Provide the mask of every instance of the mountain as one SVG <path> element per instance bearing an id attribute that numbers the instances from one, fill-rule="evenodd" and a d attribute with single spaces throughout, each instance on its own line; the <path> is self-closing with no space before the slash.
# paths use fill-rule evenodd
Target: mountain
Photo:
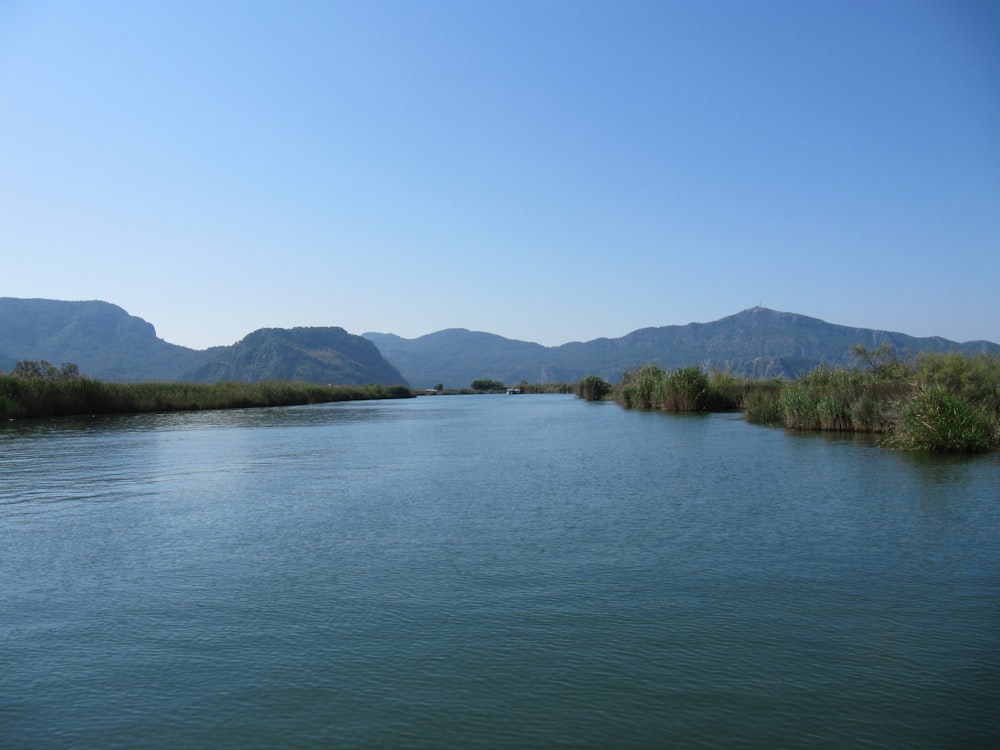
<path id="1" fill-rule="evenodd" d="M 120 307 L 103 301 L 72 302 L 42 299 L 22 299 L 1 297 L 0 302 L 0 370 L 8 372 L 18 360 L 46 360 L 58 366 L 65 362 L 76 363 L 84 375 L 113 381 L 178 380 L 185 372 L 211 357 L 210 353 L 170 344 L 157 337 L 154 327 L 143 319 L 130 315 Z"/>
<path id="2" fill-rule="evenodd" d="M 19 360 L 46 360 L 58 366 L 65 362 L 76 363 L 84 376 L 123 382 L 153 380 L 208 382 L 223 380 L 250 382 L 265 380 L 293 380 L 344 385 L 407 384 L 397 369 L 388 363 L 369 340 L 337 328 L 260 329 L 234 345 L 195 350 L 165 342 L 157 336 L 153 325 L 110 303 L 99 301 L 76 302 L 38 299 L 0 298 L 0 371 L 9 372 Z"/>
<path id="3" fill-rule="evenodd" d="M 653 362 L 666 369 L 695 365 L 752 378 L 795 377 L 822 365 L 852 365 L 851 346 L 859 344 L 871 348 L 887 342 L 900 354 L 922 352 L 1000 353 L 1000 345 L 983 341 L 959 343 L 938 337 L 916 338 L 900 333 L 835 325 L 807 316 L 755 307 L 713 322 L 639 329 L 619 338 L 604 338 L 549 347 L 461 329 L 451 329 L 408 340 L 386 333 L 364 333 L 416 388 L 442 383 L 447 387 L 467 387 L 476 378 L 489 378 L 508 383 L 574 381 L 591 373 L 616 382 L 625 370 Z"/>
<path id="4" fill-rule="evenodd" d="M 340 327 L 297 327 L 290 329 L 265 328 L 255 331 L 233 346 L 225 347 L 211 360 L 186 374 L 186 378 L 199 382 L 232 381 L 254 382 L 272 380 L 300 381 L 314 383 L 332 383 L 344 385 L 362 385 L 368 383 L 407 384 L 400 372 L 386 361 L 373 343 L 362 337 L 350 334 Z"/>
<path id="5" fill-rule="evenodd" d="M 830 324 L 815 318 L 757 307 L 712 322 L 639 329 L 619 338 L 604 338 L 552 347 L 464 329 L 448 329 L 409 340 L 386 332 L 357 336 L 335 327 L 256 330 L 236 344 L 197 351 L 160 340 L 151 324 L 110 303 L 0 298 L 0 371 L 9 372 L 19 360 L 46 360 L 56 365 L 73 361 L 84 375 L 113 381 L 184 380 L 193 382 L 287 380 L 347 385 L 406 384 L 425 389 L 441 383 L 448 388 L 467 388 L 474 379 L 485 378 L 510 383 L 572 382 L 591 373 L 616 382 L 624 371 L 654 362 L 667 370 L 696 364 L 750 378 L 795 377 L 821 365 L 851 365 L 851 347 L 858 344 L 871 348 L 887 342 L 900 354 L 922 352 L 1000 353 L 1000 344 L 982 341 L 959 343 L 938 337 L 916 338 L 905 334 Z"/>

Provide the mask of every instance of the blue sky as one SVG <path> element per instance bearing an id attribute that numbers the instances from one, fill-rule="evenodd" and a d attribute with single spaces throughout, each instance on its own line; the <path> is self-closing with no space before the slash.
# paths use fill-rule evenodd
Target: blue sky
<path id="1" fill-rule="evenodd" d="M 162 339 L 197 348 L 232 343 L 258 327 L 326 324 L 413 337 L 453 326 L 551 345 L 627 333 L 641 327 L 711 321 L 758 304 L 838 323 L 964 340 L 1000 338 L 1000 3 L 910 0 L 638 2 L 443 2 L 61 1 L 0 2 L 0 296 L 110 300 L 154 324 Z"/>

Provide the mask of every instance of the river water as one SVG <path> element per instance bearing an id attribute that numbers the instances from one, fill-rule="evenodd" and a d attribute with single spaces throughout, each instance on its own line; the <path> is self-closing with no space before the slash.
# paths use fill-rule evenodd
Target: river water
<path id="1" fill-rule="evenodd" d="M 738 415 L 678 416 L 636 412 L 555 395 L 437 397 L 290 408 L 9 423 L 0 432 L 0 748 L 630 747 L 947 748 L 989 746 L 1000 737 L 1000 463 L 996 455 L 958 458 L 918 457 L 883 450 L 870 441 L 802 435 L 748 425 Z"/>

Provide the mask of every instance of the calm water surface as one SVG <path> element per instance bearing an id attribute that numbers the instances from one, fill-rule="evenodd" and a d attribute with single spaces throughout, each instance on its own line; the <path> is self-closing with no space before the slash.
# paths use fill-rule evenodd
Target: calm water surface
<path id="1" fill-rule="evenodd" d="M 997 455 L 969 458 L 915 457 L 883 451 L 870 442 L 798 435 L 747 425 L 737 416 L 680 417 L 632 412 L 562 396 L 477 396 L 223 412 L 13 423 L 0 427 L 0 748 L 507 747 L 834 747 L 939 748 L 996 746 L 1000 731 L 1000 464 Z"/>

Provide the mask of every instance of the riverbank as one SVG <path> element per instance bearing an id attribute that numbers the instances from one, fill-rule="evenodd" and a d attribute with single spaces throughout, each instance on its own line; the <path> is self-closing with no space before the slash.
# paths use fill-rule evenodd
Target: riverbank
<path id="1" fill-rule="evenodd" d="M 203 384 L 174 382 L 113 383 L 81 377 L 65 378 L 26 378 L 3 374 L 0 378 L 0 419 L 15 419 L 92 414 L 163 412 L 281 406 L 361 400 L 407 398 L 414 397 L 413 391 L 403 386 L 385 386 L 372 384 L 361 387 L 351 386 L 329 386 L 290 382 L 239 383 L 227 382 Z"/>
<path id="2" fill-rule="evenodd" d="M 735 378 L 722 372 L 705 373 L 695 366 L 666 372 L 653 363 L 625 374 L 621 381 L 609 389 L 610 397 L 626 408 L 655 409 L 672 412 L 740 411 L 753 423 L 798 430 L 877 434 L 889 448 L 934 452 L 972 453 L 1000 450 L 1000 358 L 986 355 L 926 354 L 903 360 L 886 346 L 871 350 L 856 346 L 854 352 L 860 362 L 854 368 L 821 368 L 793 381 L 757 381 Z"/>

